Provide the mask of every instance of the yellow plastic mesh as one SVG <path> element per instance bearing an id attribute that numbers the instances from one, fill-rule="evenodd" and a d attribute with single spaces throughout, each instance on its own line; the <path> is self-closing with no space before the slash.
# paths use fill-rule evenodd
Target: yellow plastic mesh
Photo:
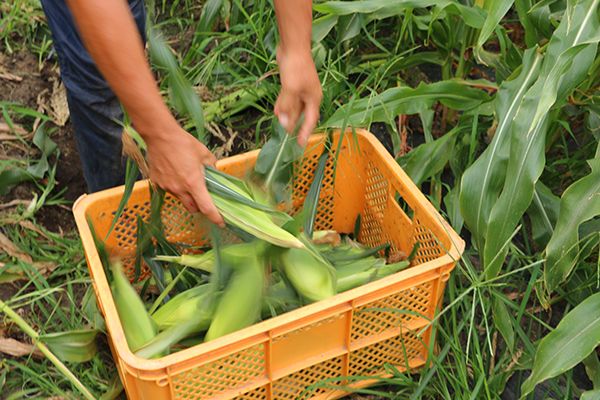
<path id="1" fill-rule="evenodd" d="M 407 368 L 409 362 L 421 356 L 424 347 L 423 344 L 414 332 L 407 331 L 399 335 L 390 339 L 370 345 L 350 353 L 349 374 L 366 376 L 375 375 L 382 373 L 384 369 L 384 364 L 390 364 L 402 370 Z"/>
<path id="2" fill-rule="evenodd" d="M 171 196 L 167 195 L 161 211 L 161 216 L 165 229 L 165 237 L 171 242 L 191 246 L 197 246 L 206 243 L 207 239 L 204 233 L 208 231 L 206 219 L 200 216 L 200 214 L 193 215 L 188 212 L 178 200 Z"/>
<path id="3" fill-rule="evenodd" d="M 420 285 L 406 289 L 400 292 L 376 301 L 364 305 L 356 309 L 352 317 L 352 325 L 351 340 L 353 343 L 362 339 L 380 334 L 391 328 L 397 328 L 404 324 L 419 318 L 419 314 L 427 316 L 430 306 L 432 283 L 427 282 Z"/>
<path id="4" fill-rule="evenodd" d="M 273 382 L 273 399 L 282 400 L 292 400 L 310 398 L 323 393 L 330 391 L 339 385 L 339 380 L 331 380 L 331 378 L 337 378 L 343 375 L 343 357 L 338 357 L 320 363 L 292 374 Z"/>
<path id="5" fill-rule="evenodd" d="M 117 249 L 114 249 L 115 254 L 123 255 L 135 252 L 136 243 L 137 219 L 139 215 L 143 220 L 147 221 L 150 210 L 150 204 L 147 200 L 146 202 L 137 204 L 132 204 L 125 207 L 121 215 L 117 221 L 111 234 L 111 239 L 114 238 Z M 116 213 L 116 210 L 111 213 L 113 218 Z"/>
<path id="6" fill-rule="evenodd" d="M 331 153 L 326 165 L 317 210 L 317 215 L 315 219 L 315 229 L 320 230 L 325 230 L 332 229 L 333 225 L 333 199 L 334 163 L 333 159 L 335 153 Z M 293 184 L 293 194 L 292 199 L 294 208 L 291 212 L 293 216 L 299 212 L 312 182 L 319 158 L 321 154 L 322 148 L 317 149 L 303 159 L 303 160 L 294 177 Z"/>
<path id="7" fill-rule="evenodd" d="M 257 345 L 236 353 L 227 357 L 189 370 L 173 376 L 173 382 L 175 397 L 177 399 L 191 399 L 208 398 L 225 391 L 234 389 L 237 387 L 242 387 L 255 379 L 266 375 L 264 361 L 263 345 Z"/>
<path id="8" fill-rule="evenodd" d="M 387 179 L 380 171 L 375 163 L 369 161 L 366 168 L 365 197 L 365 207 L 361 217 L 361 230 L 359 236 L 359 240 L 370 247 L 374 247 L 386 243 L 390 244 L 390 251 L 392 255 L 402 251 L 398 248 L 398 244 L 384 231 L 383 222 L 386 215 L 390 194 L 390 185 Z"/>
<path id="9" fill-rule="evenodd" d="M 413 243 L 419 243 L 419 247 L 416 254 L 413 264 L 416 265 L 430 261 L 440 257 L 445 253 L 440 243 L 426 226 L 423 225 L 417 216 L 413 222 L 413 235 L 412 239 Z"/>
<path id="10" fill-rule="evenodd" d="M 249 400 L 266 399 L 267 395 L 267 388 L 265 387 L 260 387 L 256 389 L 242 395 L 238 396 L 233 399 L 237 400 Z"/>

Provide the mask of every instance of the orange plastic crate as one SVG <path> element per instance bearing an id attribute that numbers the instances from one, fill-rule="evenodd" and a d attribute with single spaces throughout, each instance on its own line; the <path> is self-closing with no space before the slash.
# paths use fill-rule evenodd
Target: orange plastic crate
<path id="1" fill-rule="evenodd" d="M 83 196 L 74 205 L 75 218 L 79 229 L 99 307 L 105 317 L 111 349 L 129 399 L 258 399 L 339 398 L 348 393 L 341 386 L 365 387 L 376 380 L 345 381 L 344 376 L 387 376 L 383 364 L 391 364 L 403 371 L 424 365 L 433 342 L 430 323 L 439 305 L 447 279 L 464 248 L 464 243 L 427 200 L 373 135 L 362 129 L 354 133 L 334 134 L 333 149 L 337 150 L 337 169 L 330 156 L 323 182 L 315 229 L 334 229 L 339 232 L 352 232 L 358 214 L 362 219 L 359 240 L 369 246 L 390 243 L 392 254 L 398 252 L 410 253 L 417 241 L 420 245 L 412 267 L 396 274 L 262 322 L 216 340 L 198 345 L 158 359 L 148 360 L 136 357 L 128 348 L 107 280 L 86 221 L 88 217 L 101 238 L 106 235 L 123 192 L 123 186 Z M 136 216 L 149 217 L 149 193 L 147 180 L 136 183 L 128 204 L 107 241 L 107 249 L 111 255 L 120 257 L 131 272 L 135 255 Z M 198 245 L 206 242 L 201 216 L 189 214 L 175 198 L 167 197 L 162 213 L 168 239 L 174 242 Z M 324 136 L 318 135 L 311 138 L 294 183 L 293 206 L 297 212 L 310 185 L 316 164 L 324 145 Z M 219 161 L 217 165 L 219 169 L 240 177 L 253 167 L 258 150 Z"/>

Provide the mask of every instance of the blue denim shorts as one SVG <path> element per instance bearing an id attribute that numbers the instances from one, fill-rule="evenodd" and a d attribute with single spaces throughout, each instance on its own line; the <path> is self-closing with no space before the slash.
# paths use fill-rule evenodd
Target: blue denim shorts
<path id="1" fill-rule="evenodd" d="M 121 141 L 123 112 L 119 101 L 97 68 L 92 58 L 86 49 L 77 30 L 71 13 L 64 0 L 41 0 L 53 38 L 61 73 L 61 77 L 67 92 L 67 98 L 77 146 L 83 168 L 83 172 L 89 191 L 93 192 L 122 184 L 124 180 L 124 161 Z M 143 41 L 145 41 L 145 8 L 142 0 L 130 0 L 129 5 Z"/>

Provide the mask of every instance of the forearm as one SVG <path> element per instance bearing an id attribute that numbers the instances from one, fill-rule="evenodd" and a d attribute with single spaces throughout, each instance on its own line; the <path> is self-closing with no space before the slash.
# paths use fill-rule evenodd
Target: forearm
<path id="1" fill-rule="evenodd" d="M 67 0 L 82 38 L 96 65 L 126 109 L 137 129 L 146 140 L 159 137 L 167 133 L 177 124 L 162 99 L 146 58 L 141 38 L 125 0 Z"/>
<path id="2" fill-rule="evenodd" d="M 297 52 L 311 52 L 312 14 L 312 0 L 274 0 L 278 26 L 280 35 L 280 49 L 286 53 Z"/>

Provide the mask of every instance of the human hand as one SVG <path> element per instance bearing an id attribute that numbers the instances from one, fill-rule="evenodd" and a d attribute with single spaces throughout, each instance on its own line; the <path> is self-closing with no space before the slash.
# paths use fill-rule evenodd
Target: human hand
<path id="1" fill-rule="evenodd" d="M 293 131 L 301 114 L 304 114 L 304 120 L 298 134 L 298 141 L 300 145 L 305 146 L 319 119 L 319 110 L 322 97 L 322 90 L 314 62 L 310 51 L 299 51 L 287 52 L 279 48 L 277 54 L 277 61 L 279 65 L 281 86 L 281 90 L 275 105 L 274 112 L 283 127 L 289 132 Z"/>
<path id="2" fill-rule="evenodd" d="M 149 166 L 149 177 L 152 182 L 177 197 L 188 210 L 193 213 L 200 212 L 206 216 L 209 220 L 221 227 L 225 226 L 224 220 L 214 204 L 206 187 L 204 172 L 204 165 L 215 165 L 216 159 L 212 153 L 199 141 L 177 125 L 166 135 L 152 135 L 146 137 L 147 151 L 147 158 Z"/>

